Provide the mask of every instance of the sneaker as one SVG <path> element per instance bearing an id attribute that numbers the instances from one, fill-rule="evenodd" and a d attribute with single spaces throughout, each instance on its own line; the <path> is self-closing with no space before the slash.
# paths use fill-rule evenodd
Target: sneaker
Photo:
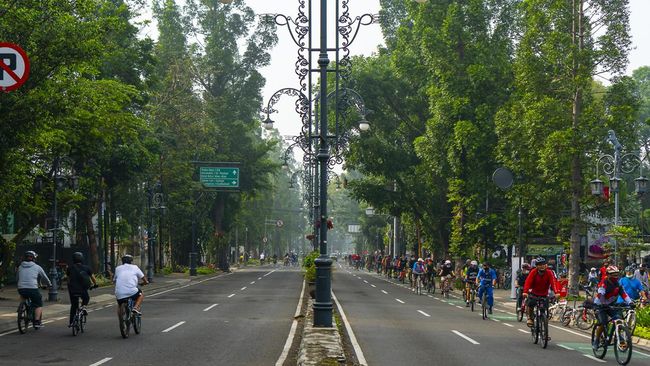
<path id="1" fill-rule="evenodd" d="M 84 315 L 88 315 L 88 314 L 87 310 L 85 306 L 82 306 L 81 309 L 82 314 Z"/>
<path id="2" fill-rule="evenodd" d="M 139 310 L 135 308 L 132 309 L 133 313 L 134 313 L 138 315 L 142 315 L 141 314 L 140 310 Z"/>
<path id="3" fill-rule="evenodd" d="M 34 328 L 37 329 L 43 328 L 44 325 L 39 321 L 35 321 L 33 324 Z"/>
<path id="4" fill-rule="evenodd" d="M 527 323 L 526 323 L 528 327 L 532 328 L 534 324 L 534 320 L 531 318 L 529 319 L 527 319 Z"/>

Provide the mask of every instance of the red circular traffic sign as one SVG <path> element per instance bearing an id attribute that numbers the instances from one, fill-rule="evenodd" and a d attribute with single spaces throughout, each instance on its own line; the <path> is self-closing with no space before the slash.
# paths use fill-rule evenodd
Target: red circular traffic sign
<path id="1" fill-rule="evenodd" d="M 15 44 L 3 42 L 0 42 L 0 91 L 8 92 L 16 89 L 23 85 L 28 78 L 29 77 L 30 65 L 28 57 L 25 51 L 19 46 Z"/>

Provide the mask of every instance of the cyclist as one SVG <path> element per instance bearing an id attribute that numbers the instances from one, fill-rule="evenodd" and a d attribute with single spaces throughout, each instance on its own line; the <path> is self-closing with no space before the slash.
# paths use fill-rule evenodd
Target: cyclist
<path id="1" fill-rule="evenodd" d="M 470 295 L 471 287 L 476 283 L 476 279 L 478 276 L 479 270 L 477 261 L 471 260 L 469 265 L 466 269 L 464 274 L 465 290 L 466 307 L 470 307 Z"/>
<path id="2" fill-rule="evenodd" d="M 523 296 L 523 288 L 526 280 L 529 274 L 531 269 L 531 265 L 527 263 L 523 263 L 520 271 L 518 271 L 517 276 L 515 280 L 515 288 L 517 289 L 518 293 L 518 300 L 520 300 Z"/>
<path id="3" fill-rule="evenodd" d="M 435 281 L 435 271 L 436 267 L 434 262 L 432 258 L 428 258 L 426 262 L 425 270 L 427 278 L 427 283 L 432 283 L 429 281 Z"/>
<path id="4" fill-rule="evenodd" d="M 646 265 L 642 263 L 639 268 L 635 270 L 634 275 L 634 277 L 640 280 L 645 289 L 648 289 L 648 284 L 649 286 L 648 279 L 648 273 L 646 267 Z"/>
<path id="5" fill-rule="evenodd" d="M 18 281 L 17 286 L 18 292 L 22 298 L 30 299 L 34 308 L 34 316 L 35 318 L 33 322 L 35 328 L 40 328 L 43 326 L 41 321 L 42 317 L 42 309 L 43 303 L 41 294 L 39 290 L 39 279 L 46 283 L 50 288 L 52 285 L 43 268 L 34 262 L 38 255 L 33 251 L 27 251 L 24 255 L 23 260 L 19 266 L 17 272 Z"/>
<path id="6" fill-rule="evenodd" d="M 116 267 L 113 281 L 115 284 L 115 293 L 118 305 L 123 303 L 128 301 L 129 297 L 135 301 L 135 305 L 133 311 L 140 315 L 141 304 L 143 303 L 144 296 L 138 285 L 141 281 L 143 285 L 149 284 L 143 273 L 138 266 L 132 264 L 133 256 L 127 254 L 122 257 L 122 265 Z M 118 317 L 120 316 L 119 309 L 120 307 L 118 306 Z"/>
<path id="7" fill-rule="evenodd" d="M 647 296 L 645 291 L 643 285 L 640 280 L 634 277 L 634 268 L 630 266 L 625 268 L 625 276 L 619 280 L 619 283 L 623 288 L 628 295 L 633 301 L 642 299 L 645 300 Z M 618 301 L 619 303 L 623 302 L 623 298 L 619 296 Z"/>
<path id="8" fill-rule="evenodd" d="M 529 274 L 525 282 L 524 287 L 523 295 L 526 299 L 529 294 L 539 297 L 547 298 L 549 295 L 549 289 L 558 294 L 558 291 L 554 275 L 547 268 L 546 259 L 542 257 L 536 258 L 536 267 Z M 532 327 L 534 323 L 533 316 L 534 307 L 537 305 L 535 299 L 528 298 L 527 304 L 527 326 Z"/>
<path id="9" fill-rule="evenodd" d="M 597 286 L 599 282 L 599 274 L 596 268 L 594 267 L 592 267 L 588 275 L 588 286 L 593 288 Z"/>
<path id="10" fill-rule="evenodd" d="M 413 264 L 412 271 L 413 275 L 413 279 L 414 285 L 417 281 L 418 277 L 423 275 L 425 272 L 425 268 L 424 263 L 422 258 L 420 258 Z M 415 291 L 415 287 L 413 290 Z"/>
<path id="11" fill-rule="evenodd" d="M 441 288 L 444 289 L 444 287 L 447 281 L 448 281 L 447 276 L 455 277 L 454 276 L 454 274 L 452 264 L 450 260 L 445 260 L 439 272 L 439 276 L 441 279 Z"/>
<path id="12" fill-rule="evenodd" d="M 489 314 L 492 314 L 492 310 L 494 301 L 493 294 L 493 287 L 496 285 L 497 277 L 496 271 L 494 269 L 490 268 L 489 263 L 485 262 L 482 264 L 482 268 L 477 275 L 476 282 L 479 286 L 478 294 L 478 298 L 481 299 L 485 290 L 486 294 Z"/>
<path id="13" fill-rule="evenodd" d="M 69 327 L 71 327 L 79 304 L 80 297 L 82 301 L 82 309 L 85 313 L 85 307 L 88 305 L 90 298 L 88 291 L 91 285 L 96 286 L 96 280 L 92 271 L 89 267 L 83 264 L 84 259 L 83 254 L 79 252 L 75 252 L 72 256 L 73 265 L 67 268 L 68 283 L 69 297 L 71 302 L 69 323 Z"/>
<path id="14" fill-rule="evenodd" d="M 594 304 L 596 307 L 596 318 L 597 322 L 596 327 L 596 337 L 594 337 L 594 342 L 598 340 L 603 330 L 603 326 L 607 324 L 610 318 L 620 318 L 620 311 L 607 306 L 616 302 L 619 297 L 627 304 L 633 307 L 632 300 L 625 291 L 625 289 L 619 283 L 619 269 L 613 265 L 607 267 L 606 272 L 606 277 L 601 280 L 598 286 L 594 300 Z M 591 344 L 595 348 L 599 348 L 597 343 Z"/>

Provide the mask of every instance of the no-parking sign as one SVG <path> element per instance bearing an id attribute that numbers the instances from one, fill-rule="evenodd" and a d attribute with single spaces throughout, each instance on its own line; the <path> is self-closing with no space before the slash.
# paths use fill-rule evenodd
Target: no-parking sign
<path id="1" fill-rule="evenodd" d="M 0 91 L 8 92 L 19 88 L 28 79 L 30 66 L 28 57 L 24 50 L 20 46 L 10 43 L 4 43 L 0 42 Z"/>

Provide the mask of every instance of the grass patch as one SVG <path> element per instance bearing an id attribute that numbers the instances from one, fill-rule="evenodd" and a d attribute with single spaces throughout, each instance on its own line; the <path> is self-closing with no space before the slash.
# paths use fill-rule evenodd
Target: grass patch
<path id="1" fill-rule="evenodd" d="M 104 287 L 113 285 L 112 284 L 112 282 L 110 278 L 106 278 L 103 274 L 96 274 L 95 277 L 96 282 L 99 287 Z"/>
<path id="2" fill-rule="evenodd" d="M 634 332 L 634 336 L 636 336 L 640 338 L 649 339 L 650 339 L 650 328 L 639 325 L 637 325 Z"/>

